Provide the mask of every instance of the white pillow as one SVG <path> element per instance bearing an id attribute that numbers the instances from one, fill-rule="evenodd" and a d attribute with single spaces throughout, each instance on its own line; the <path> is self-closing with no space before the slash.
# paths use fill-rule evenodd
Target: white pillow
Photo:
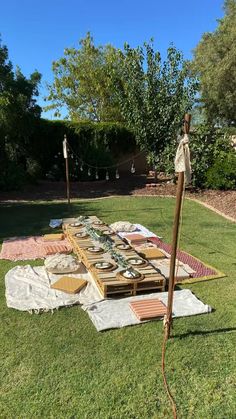
<path id="1" fill-rule="evenodd" d="M 119 221 L 110 225 L 110 227 L 113 231 L 118 232 L 133 232 L 138 228 L 135 225 L 130 223 L 131 222 L 125 221 Z"/>
<path id="2" fill-rule="evenodd" d="M 75 257 L 71 255 L 61 254 L 54 254 L 56 255 L 49 256 L 46 258 L 44 264 L 46 269 L 51 273 L 57 274 L 72 273 L 77 271 L 80 267 L 80 265 L 78 261 Z"/>

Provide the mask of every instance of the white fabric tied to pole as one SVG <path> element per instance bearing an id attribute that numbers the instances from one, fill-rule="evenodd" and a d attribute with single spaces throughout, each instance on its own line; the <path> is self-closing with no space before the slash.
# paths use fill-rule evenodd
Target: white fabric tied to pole
<path id="1" fill-rule="evenodd" d="M 67 149 L 67 142 L 66 137 L 63 141 L 63 155 L 65 159 L 68 158 Z"/>
<path id="2" fill-rule="evenodd" d="M 180 172 L 185 172 L 185 179 L 186 183 L 190 183 L 191 179 L 191 170 L 190 153 L 188 144 L 189 142 L 189 138 L 188 134 L 184 134 L 183 138 L 180 141 L 179 145 L 177 149 L 175 160 L 175 172 L 179 173 Z"/>

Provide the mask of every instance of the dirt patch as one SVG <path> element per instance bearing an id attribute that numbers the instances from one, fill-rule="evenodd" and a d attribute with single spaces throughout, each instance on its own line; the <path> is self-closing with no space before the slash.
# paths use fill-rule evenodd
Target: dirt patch
<path id="1" fill-rule="evenodd" d="M 232 219 L 236 221 L 236 191 L 231 191 L 199 190 L 198 192 L 191 190 L 186 189 L 185 196 L 191 199 L 199 201 L 205 204 L 212 209 L 214 209 L 218 212 L 223 214 Z M 176 185 L 172 184 L 161 184 L 156 187 L 145 187 L 141 189 L 136 190 L 135 194 L 140 195 L 145 195 L 143 194 L 158 196 L 176 196 Z"/>
<path id="2" fill-rule="evenodd" d="M 114 181 L 105 181 L 105 180 L 90 182 L 75 182 L 71 184 L 71 198 L 94 198 L 107 197 L 115 195 L 133 196 L 131 195 L 142 196 L 175 196 L 176 192 L 176 184 L 163 182 L 151 187 L 146 185 L 146 175 L 139 176 L 137 175 Z M 0 194 L 0 201 L 30 201 L 45 200 L 49 201 L 56 200 L 66 200 L 66 186 L 64 182 L 41 182 L 36 186 L 29 186 L 22 191 L 10 192 L 5 192 Z M 186 196 L 199 201 L 212 207 L 223 214 L 236 220 L 236 191 L 215 191 L 211 190 L 195 192 L 197 191 L 186 190 Z"/>
<path id="3" fill-rule="evenodd" d="M 230 216 L 231 217 L 235 220 L 236 220 L 236 191 L 218 191 L 208 190 L 210 191 L 206 191 L 199 193 L 201 194 L 195 194 L 195 198 L 196 198 L 218 210 L 226 215 Z"/>

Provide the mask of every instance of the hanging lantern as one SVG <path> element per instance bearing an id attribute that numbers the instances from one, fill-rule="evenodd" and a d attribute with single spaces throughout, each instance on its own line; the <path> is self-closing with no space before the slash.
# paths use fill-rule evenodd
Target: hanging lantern
<path id="1" fill-rule="evenodd" d="M 75 158 L 74 157 L 72 153 L 71 155 L 71 159 Z"/>
<path id="2" fill-rule="evenodd" d="M 83 164 L 81 164 L 80 169 L 81 172 L 83 172 Z"/>
<path id="3" fill-rule="evenodd" d="M 99 179 L 98 172 L 96 169 L 95 178 L 97 181 Z"/>
<path id="4" fill-rule="evenodd" d="M 58 158 L 57 154 L 56 156 L 55 154 L 54 158 Z"/>
<path id="5" fill-rule="evenodd" d="M 89 167 L 88 172 L 88 176 L 91 176 L 91 171 Z"/>
<path id="6" fill-rule="evenodd" d="M 131 169 L 131 173 L 134 174 L 136 170 L 135 168 L 134 161 L 132 163 Z"/>
<path id="7" fill-rule="evenodd" d="M 78 166 L 78 161 L 76 159 L 75 165 Z"/>
<path id="8" fill-rule="evenodd" d="M 117 168 L 116 170 L 116 174 L 115 175 L 116 179 L 119 179 L 120 177 L 118 170 Z"/>
<path id="9" fill-rule="evenodd" d="M 107 170 L 106 175 L 106 179 L 108 182 L 109 178 L 109 174 Z"/>

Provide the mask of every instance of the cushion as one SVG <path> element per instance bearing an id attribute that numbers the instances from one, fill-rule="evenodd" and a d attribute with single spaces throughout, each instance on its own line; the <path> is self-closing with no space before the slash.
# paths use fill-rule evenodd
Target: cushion
<path id="1" fill-rule="evenodd" d="M 49 245 L 45 245 L 44 249 L 47 256 L 50 255 L 54 255 L 58 253 L 69 253 L 72 251 L 68 249 L 68 246 L 61 244 L 51 244 Z"/>
<path id="2" fill-rule="evenodd" d="M 63 240 L 64 238 L 64 234 L 60 233 L 57 233 L 53 234 L 47 234 L 43 236 L 43 240 L 46 241 L 50 241 Z"/>
<path id="3" fill-rule="evenodd" d="M 75 257 L 71 255 L 61 254 L 56 254 L 46 258 L 44 263 L 45 267 L 49 272 L 57 274 L 70 273 L 77 272 L 80 267 L 80 265 L 78 261 Z"/>
<path id="4" fill-rule="evenodd" d="M 52 284 L 50 288 L 56 289 L 70 294 L 74 294 L 80 291 L 87 283 L 87 281 L 83 279 L 76 278 L 65 276 L 63 276 L 53 284 Z"/>
<path id="5" fill-rule="evenodd" d="M 167 312 L 167 308 L 164 303 L 163 303 L 158 299 L 143 299 L 145 300 L 134 301 L 130 303 L 130 308 L 132 309 L 136 316 L 140 321 L 145 320 L 146 320 L 158 317 L 163 317 Z"/>
<path id="6" fill-rule="evenodd" d="M 131 222 L 125 221 L 119 221 L 110 225 L 110 228 L 115 232 L 132 232 L 136 230 L 138 228 L 135 225 L 130 223 Z"/>
<path id="7" fill-rule="evenodd" d="M 143 248 L 145 249 L 140 248 L 138 251 L 139 254 L 143 257 L 147 259 L 154 259 L 165 258 L 165 255 L 160 249 L 156 248 Z"/>
<path id="8" fill-rule="evenodd" d="M 130 234 L 126 236 L 125 235 L 126 242 L 127 240 L 129 244 L 135 244 L 145 242 L 147 242 L 147 238 L 141 234 L 132 233 L 134 234 Z"/>

